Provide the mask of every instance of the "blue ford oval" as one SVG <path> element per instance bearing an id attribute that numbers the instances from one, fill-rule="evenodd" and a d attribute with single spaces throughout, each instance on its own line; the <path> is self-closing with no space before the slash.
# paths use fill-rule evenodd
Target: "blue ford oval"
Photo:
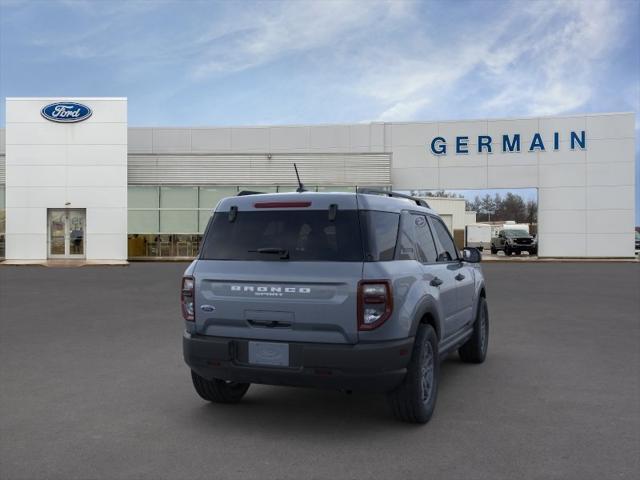
<path id="1" fill-rule="evenodd" d="M 45 118 L 51 121 L 64 123 L 79 122 L 87 119 L 92 115 L 92 111 L 88 106 L 74 102 L 56 102 L 43 107 L 40 114 Z"/>

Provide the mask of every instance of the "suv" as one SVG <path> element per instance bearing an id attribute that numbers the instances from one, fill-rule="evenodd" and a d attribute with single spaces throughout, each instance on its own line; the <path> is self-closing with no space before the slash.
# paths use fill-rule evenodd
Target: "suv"
<path id="1" fill-rule="evenodd" d="M 504 230 L 500 230 L 497 237 L 492 238 L 491 245 L 491 253 L 495 254 L 502 249 L 507 257 L 514 253 L 519 256 L 524 251 L 528 252 L 531 256 L 537 254 L 537 239 L 529 234 L 526 230 L 512 229 L 506 229 Z"/>
<path id="2" fill-rule="evenodd" d="M 433 414 L 440 376 L 439 361 L 456 349 L 464 362 L 483 363 L 487 352 L 489 323 L 484 280 L 479 264 L 480 251 L 466 248 L 461 255 L 444 223 L 424 201 L 390 192 L 359 193 L 309 193 L 254 194 L 221 199 L 209 221 L 198 256 L 186 270 L 182 282 L 181 303 L 185 324 L 183 350 L 196 392 L 205 400 L 221 403 L 238 403 L 252 383 L 275 385 L 306 386 L 387 393 L 394 415 L 405 422 L 426 423 Z"/>

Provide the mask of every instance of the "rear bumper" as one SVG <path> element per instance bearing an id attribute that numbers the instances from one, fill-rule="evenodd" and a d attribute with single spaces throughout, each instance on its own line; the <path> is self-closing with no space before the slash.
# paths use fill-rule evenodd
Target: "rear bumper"
<path id="1" fill-rule="evenodd" d="M 183 338 L 183 350 L 185 362 L 199 375 L 208 379 L 215 378 L 238 382 L 276 385 L 307 386 L 361 391 L 382 392 L 391 390 L 400 384 L 406 373 L 406 369 L 410 359 L 414 338 L 395 341 L 349 345 L 308 343 L 289 343 L 289 367 L 273 367 L 252 365 L 248 363 L 248 339 L 239 339 L 196 335 L 185 332 Z"/>

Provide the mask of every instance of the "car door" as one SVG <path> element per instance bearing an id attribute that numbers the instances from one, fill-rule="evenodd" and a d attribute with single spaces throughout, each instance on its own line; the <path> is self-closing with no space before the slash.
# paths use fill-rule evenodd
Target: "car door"
<path id="1" fill-rule="evenodd" d="M 444 337 L 452 330 L 457 312 L 458 304 L 457 300 L 456 283 L 453 272 L 444 262 L 437 262 L 437 248 L 427 218 L 424 214 L 406 212 L 408 216 L 406 220 L 409 224 L 415 245 L 415 257 L 421 265 L 425 287 L 438 302 L 441 311 Z"/>
<path id="2" fill-rule="evenodd" d="M 429 216 L 429 221 L 433 234 L 438 254 L 437 257 L 437 262 L 444 266 L 453 278 L 455 295 L 455 308 L 446 330 L 445 334 L 448 335 L 454 334 L 472 321 L 473 317 L 472 313 L 474 290 L 474 270 L 462 261 L 449 231 L 441 219 L 434 216 Z"/>

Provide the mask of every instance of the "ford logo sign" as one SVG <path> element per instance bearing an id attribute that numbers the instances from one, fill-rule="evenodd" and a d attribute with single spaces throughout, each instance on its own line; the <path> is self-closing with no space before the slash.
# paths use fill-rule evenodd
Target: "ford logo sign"
<path id="1" fill-rule="evenodd" d="M 41 115 L 48 120 L 56 122 L 65 123 L 79 122 L 88 119 L 92 114 L 92 110 L 85 105 L 74 102 L 57 102 L 45 106 L 41 111 Z"/>

